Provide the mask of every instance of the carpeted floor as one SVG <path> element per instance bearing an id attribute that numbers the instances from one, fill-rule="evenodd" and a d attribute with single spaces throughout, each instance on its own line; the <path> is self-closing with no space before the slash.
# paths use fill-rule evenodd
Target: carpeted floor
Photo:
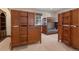
<path id="1" fill-rule="evenodd" d="M 22 46 L 15 48 L 14 47 L 14 51 L 76 51 L 76 50 L 68 46 L 63 43 L 57 41 L 58 39 L 58 34 L 47 35 L 43 34 L 42 34 L 42 43 L 40 44 L 39 42 L 35 44 L 33 44 L 26 46 Z"/>

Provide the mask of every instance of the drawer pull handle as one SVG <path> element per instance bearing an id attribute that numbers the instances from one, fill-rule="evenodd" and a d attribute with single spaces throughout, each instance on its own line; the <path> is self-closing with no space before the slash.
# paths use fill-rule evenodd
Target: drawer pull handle
<path id="1" fill-rule="evenodd" d="M 13 26 L 11 27 L 20 27 L 17 25 Z"/>

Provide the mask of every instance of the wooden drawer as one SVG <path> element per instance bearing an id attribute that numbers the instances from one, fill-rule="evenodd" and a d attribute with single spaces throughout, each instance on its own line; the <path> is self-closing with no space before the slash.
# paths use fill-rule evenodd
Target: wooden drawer
<path id="1" fill-rule="evenodd" d="M 70 45 L 70 27 L 63 27 L 62 39 L 62 40 L 65 44 Z"/>
<path id="2" fill-rule="evenodd" d="M 20 25 L 27 25 L 27 17 L 21 17 L 19 20 Z"/>
<path id="3" fill-rule="evenodd" d="M 22 34 L 22 36 L 20 33 L 20 38 L 26 38 L 28 36 L 26 34 Z"/>
<path id="4" fill-rule="evenodd" d="M 13 35 L 16 36 L 19 34 L 19 28 L 17 27 L 15 28 L 11 28 L 13 29 L 12 32 Z"/>
<path id="5" fill-rule="evenodd" d="M 28 44 L 32 44 L 37 42 L 41 39 L 40 38 L 38 39 L 34 39 L 30 37 L 28 37 Z"/>
<path id="6" fill-rule="evenodd" d="M 25 35 L 20 35 L 20 42 L 28 41 L 27 40 L 28 37 Z"/>
<path id="7" fill-rule="evenodd" d="M 27 27 L 20 27 L 20 29 L 19 27 L 20 31 L 24 31 L 27 32 Z"/>

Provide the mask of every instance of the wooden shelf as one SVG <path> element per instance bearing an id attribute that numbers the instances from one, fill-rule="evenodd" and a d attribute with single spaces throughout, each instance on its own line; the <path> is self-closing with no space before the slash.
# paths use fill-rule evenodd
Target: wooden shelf
<path id="1" fill-rule="evenodd" d="M 0 16 L 0 18 L 6 18 L 4 16 Z"/>
<path id="2" fill-rule="evenodd" d="M 6 36 L 6 18 L 4 13 L 1 13 L 0 16 L 0 43 Z"/>
<path id="3" fill-rule="evenodd" d="M 7 22 L 3 22 L 1 23 L 5 23 Z"/>

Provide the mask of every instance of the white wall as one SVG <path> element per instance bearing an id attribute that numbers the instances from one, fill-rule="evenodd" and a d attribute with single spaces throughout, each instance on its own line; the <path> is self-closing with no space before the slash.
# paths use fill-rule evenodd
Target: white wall
<path id="1" fill-rule="evenodd" d="M 42 14 L 42 17 L 52 17 L 52 14 L 47 12 L 42 12 L 43 16 Z"/>
<path id="2" fill-rule="evenodd" d="M 6 25 L 7 35 L 11 35 L 11 16 L 10 11 L 6 8 L 1 8 L 2 11 L 6 12 Z"/>

